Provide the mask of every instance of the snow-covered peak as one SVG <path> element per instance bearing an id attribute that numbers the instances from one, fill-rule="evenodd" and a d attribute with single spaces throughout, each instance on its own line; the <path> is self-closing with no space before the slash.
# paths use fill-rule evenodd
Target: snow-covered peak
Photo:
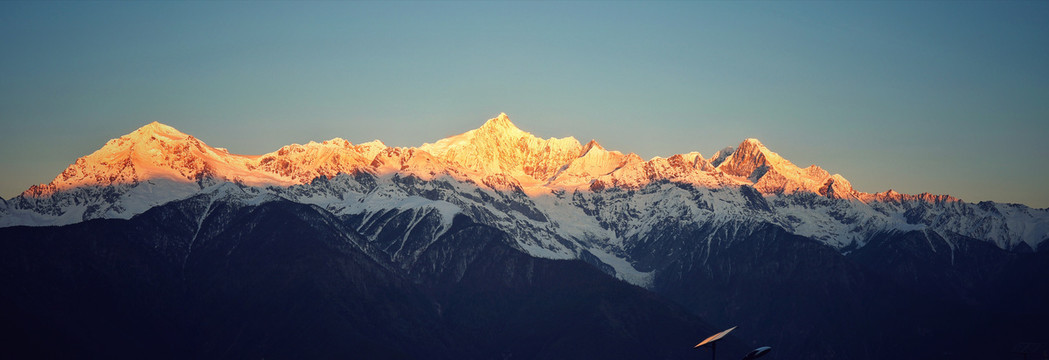
<path id="1" fill-rule="evenodd" d="M 530 134 L 520 129 L 514 124 L 511 121 L 505 113 L 500 113 L 497 117 L 490 119 L 483 124 L 479 129 L 475 130 L 477 136 L 483 136 L 496 138 L 511 137 L 521 137 Z"/>
<path id="2" fill-rule="evenodd" d="M 489 125 L 510 126 L 516 128 L 512 123 L 509 118 L 509 116 L 504 112 L 502 112 L 496 117 L 488 120 L 485 125 Z"/>
<path id="3" fill-rule="evenodd" d="M 831 176 L 828 172 L 817 166 L 813 165 L 803 169 L 798 167 L 778 154 L 770 150 L 757 139 L 750 138 L 743 141 L 735 151 L 721 162 L 717 167 L 722 173 L 741 177 L 754 184 L 754 188 L 766 194 L 779 194 L 800 191 L 819 193 Z M 838 181 L 839 187 L 848 182 Z M 847 187 L 851 190 L 851 184 Z"/>
<path id="4" fill-rule="evenodd" d="M 421 150 L 425 151 L 451 164 L 457 164 L 470 170 L 489 175 L 505 174 L 525 183 L 547 180 L 557 172 L 561 167 L 580 154 L 581 146 L 577 140 L 571 137 L 558 139 L 554 138 L 544 140 L 517 128 L 503 112 L 497 117 L 489 120 L 479 128 L 420 146 Z"/>
<path id="5" fill-rule="evenodd" d="M 761 141 L 755 138 L 747 138 L 745 139 L 744 139 L 740 147 L 743 147 L 743 145 L 758 147 L 764 147 L 764 146 L 761 142 Z"/>
<path id="6" fill-rule="evenodd" d="M 319 143 L 312 141 L 304 145 L 294 144 L 285 146 L 272 153 L 265 154 L 256 158 L 248 159 L 244 164 L 249 171 L 259 173 L 278 178 L 280 183 L 293 184 L 299 184 L 308 183 L 319 177 L 331 178 L 340 173 L 351 173 L 369 165 L 376 154 L 383 150 L 386 146 L 368 145 L 354 145 L 348 141 L 340 138 L 330 140 Z"/>
<path id="7" fill-rule="evenodd" d="M 599 151 L 605 151 L 605 150 L 596 140 L 592 140 L 587 143 L 587 144 L 583 146 L 580 156 L 584 156 L 588 153 L 593 149 L 595 149 Z"/>
<path id="8" fill-rule="evenodd" d="M 572 188 L 589 187 L 591 182 L 620 168 L 625 162 L 627 156 L 617 151 L 608 151 L 592 140 L 581 148 L 579 157 L 574 159 L 567 163 L 560 172 L 551 179 L 551 184 L 555 184 L 560 187 Z"/>
<path id="9" fill-rule="evenodd" d="M 230 156 L 226 151 L 210 147 L 199 140 L 181 132 L 172 127 L 156 122 L 152 122 L 130 133 L 107 142 L 103 147 L 89 155 L 79 158 L 49 184 L 33 186 L 24 193 L 25 196 L 46 196 L 58 191 L 72 188 L 93 186 L 98 187 L 121 184 L 133 184 L 146 179 L 163 179 L 179 182 L 195 182 L 204 177 L 208 170 L 206 158 Z"/>
<path id="10" fill-rule="evenodd" d="M 176 140 L 188 138 L 190 136 L 170 126 L 154 121 L 137 129 L 129 134 L 125 135 L 125 137 L 134 138 L 145 138 L 153 136 L 158 136 Z"/>
<path id="11" fill-rule="evenodd" d="M 717 168 L 727 174 L 749 178 L 753 181 L 757 181 L 767 170 L 774 168 L 797 168 L 794 165 L 776 153 L 771 151 L 756 139 L 748 138 L 741 143 Z"/>

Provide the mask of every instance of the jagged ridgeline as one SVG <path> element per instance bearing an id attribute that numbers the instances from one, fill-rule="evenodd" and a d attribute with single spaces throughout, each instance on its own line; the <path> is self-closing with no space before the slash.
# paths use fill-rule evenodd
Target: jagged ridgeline
<path id="1" fill-rule="evenodd" d="M 473 130 L 415 148 L 389 147 L 377 140 L 357 145 L 342 139 L 289 145 L 263 155 L 236 155 L 160 123 L 149 124 L 77 160 L 53 180 L 0 204 L 6 286 L 14 290 L 3 297 L 12 329 L 33 324 L 18 349 L 32 351 L 50 335 L 71 343 L 72 352 L 56 354 L 141 355 L 159 347 L 170 357 L 236 355 L 289 357 L 347 355 L 360 348 L 373 357 L 537 358 L 544 357 L 682 358 L 698 356 L 689 346 L 722 328 L 739 325 L 726 349 L 771 345 L 783 358 L 852 359 L 983 354 L 1007 354 L 1013 342 L 1046 339 L 1047 293 L 1049 270 L 1049 211 L 1015 204 L 970 203 L 945 195 L 858 192 L 842 177 L 814 165 L 801 169 L 753 138 L 705 157 L 698 152 L 648 159 L 567 138 L 541 139 L 516 127 L 504 113 Z M 116 354 L 71 334 L 88 331 L 144 345 Z M 144 340 L 136 329 L 163 327 L 168 340 Z M 332 352 L 304 352 L 308 345 Z M 90 299 L 99 312 L 75 299 Z M 112 314 L 116 325 L 101 325 Z"/>

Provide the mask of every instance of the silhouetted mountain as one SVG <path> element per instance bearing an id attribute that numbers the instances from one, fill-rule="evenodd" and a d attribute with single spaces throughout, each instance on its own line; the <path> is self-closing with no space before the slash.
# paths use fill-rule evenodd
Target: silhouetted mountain
<path id="1" fill-rule="evenodd" d="M 409 270 L 401 269 L 383 252 L 323 209 L 276 199 L 256 206 L 217 201 L 211 203 L 200 197 L 157 207 L 129 220 L 96 220 L 60 227 L 12 227 L 0 229 L 4 326 L 14 337 L 4 341 L 6 353 L 20 357 L 200 358 L 580 358 L 686 358 L 695 354 L 688 343 L 717 330 L 681 309 L 640 288 L 619 281 L 581 262 L 534 258 L 514 248 L 503 232 L 460 216 L 453 229 L 429 245 Z"/>

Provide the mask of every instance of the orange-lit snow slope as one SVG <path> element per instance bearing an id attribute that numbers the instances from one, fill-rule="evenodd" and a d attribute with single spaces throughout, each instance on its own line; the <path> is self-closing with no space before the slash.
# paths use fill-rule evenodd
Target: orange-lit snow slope
<path id="1" fill-rule="evenodd" d="M 79 187 L 101 187 L 155 180 L 189 183 L 217 180 L 252 186 L 286 186 L 309 183 L 319 177 L 332 177 L 340 173 L 368 172 L 376 175 L 409 174 L 424 179 L 446 176 L 459 180 L 469 180 L 498 189 L 518 188 L 529 194 L 548 193 L 552 190 L 596 190 L 611 187 L 638 188 L 654 181 L 664 180 L 707 187 L 750 185 L 765 194 L 786 194 L 802 191 L 834 198 L 862 200 L 921 199 L 932 201 L 955 201 L 947 196 L 905 195 L 892 192 L 869 194 L 854 191 L 846 179 L 815 166 L 800 168 L 767 148 L 756 139 L 746 139 L 736 149 L 728 148 L 708 159 L 697 152 L 643 160 L 637 154 L 606 150 L 593 140 L 584 145 L 572 137 L 541 139 L 516 127 L 504 113 L 477 129 L 412 148 L 388 147 L 378 140 L 356 145 L 339 138 L 317 143 L 287 145 L 271 153 L 259 155 L 238 155 L 206 144 L 200 140 L 156 121 L 108 143 L 96 152 L 78 159 L 49 184 L 34 186 L 23 193 L 23 197 L 45 197 L 53 193 Z"/>
<path id="2" fill-rule="evenodd" d="M 423 208 L 441 213 L 442 224 L 450 225 L 457 213 L 472 213 L 475 219 L 514 235 L 522 247 L 538 257 L 571 258 L 577 248 L 597 249 L 585 244 L 603 239 L 608 247 L 652 231 L 668 221 L 686 224 L 771 224 L 823 242 L 843 251 L 863 245 L 870 237 L 883 232 L 933 230 L 946 237 L 958 235 L 987 240 L 1006 250 L 1024 246 L 1034 250 L 1049 237 L 1049 210 L 993 203 L 968 204 L 946 195 L 908 195 L 890 191 L 872 194 L 855 191 L 844 177 L 811 165 L 802 169 L 752 138 L 707 157 L 695 152 L 645 160 L 635 154 L 606 149 L 593 140 L 583 145 L 573 137 L 542 139 L 518 128 L 502 113 L 476 129 L 416 147 L 389 147 L 378 140 L 357 145 L 342 139 L 289 145 L 263 155 L 235 155 L 163 124 L 152 123 L 105 144 L 100 150 L 78 159 L 49 184 L 33 186 L 18 197 L 0 201 L 0 227 L 65 225 L 98 218 L 129 218 L 166 203 L 186 199 L 259 203 L 278 198 L 321 206 L 337 215 L 362 214 L 394 208 Z M 579 241 L 579 247 L 564 245 L 561 241 Z"/>

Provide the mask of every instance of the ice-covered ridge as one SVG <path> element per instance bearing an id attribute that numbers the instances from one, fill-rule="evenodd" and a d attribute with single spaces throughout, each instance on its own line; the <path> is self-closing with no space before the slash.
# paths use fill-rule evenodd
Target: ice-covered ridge
<path id="1" fill-rule="evenodd" d="M 635 154 L 604 149 L 595 139 L 583 146 L 573 137 L 541 139 L 518 128 L 504 112 L 478 128 L 414 148 L 391 148 L 376 140 L 356 145 L 342 138 L 284 146 L 270 153 L 259 155 L 238 155 L 209 145 L 172 127 L 154 122 L 109 142 L 95 152 L 79 159 L 49 183 L 31 187 L 21 196 L 38 198 L 71 188 L 133 184 L 152 179 L 165 179 L 176 182 L 197 183 L 210 180 L 232 182 L 252 186 L 286 186 L 309 183 L 319 177 L 331 178 L 341 173 L 409 174 L 429 179 L 443 174 L 480 183 L 494 177 L 505 179 L 499 182 L 532 194 L 543 194 L 552 189 L 598 190 L 610 187 L 639 188 L 654 181 L 668 180 L 709 187 L 750 185 L 765 194 L 780 194 L 804 191 L 835 198 L 855 198 L 864 201 L 898 200 L 892 193 L 868 194 L 856 192 L 843 176 L 830 174 L 817 166 L 799 168 L 755 139 L 746 139 L 736 148 L 725 148 L 708 159 L 696 152 L 643 160 Z"/>
<path id="2" fill-rule="evenodd" d="M 542 139 L 516 127 L 504 113 L 469 131 L 417 147 L 389 147 L 377 140 L 356 145 L 343 138 L 289 145 L 263 155 L 236 155 L 155 121 L 109 142 L 97 151 L 77 160 L 48 184 L 35 186 L 0 207 L 0 225 L 62 225 L 94 218 L 127 218 L 163 203 L 188 197 L 220 184 L 234 184 L 260 192 L 281 193 L 284 189 L 313 187 L 315 183 L 339 177 L 362 175 L 389 184 L 395 179 L 451 184 L 464 200 L 474 195 L 491 202 L 509 196 L 522 198 L 512 205 L 468 201 L 492 216 L 491 224 L 529 238 L 520 244 L 535 255 L 557 258 L 573 257 L 593 243 L 621 244 L 671 221 L 716 224 L 750 220 L 774 224 L 839 248 L 863 245 L 871 229 L 904 231 L 928 229 L 983 239 L 1010 249 L 1022 243 L 1034 249 L 1049 236 L 1049 217 L 1044 210 L 998 204 L 967 204 L 946 195 L 908 195 L 890 191 L 874 194 L 856 192 L 846 178 L 814 166 L 800 168 L 755 139 L 746 139 L 736 147 L 726 147 L 706 159 L 698 151 L 644 160 L 637 155 L 603 148 L 595 139 L 583 145 L 572 137 Z M 448 228 L 455 214 L 466 211 L 462 202 L 436 201 L 420 194 L 384 193 L 389 186 L 375 191 L 347 190 L 326 198 L 300 197 L 295 201 L 315 204 L 338 214 L 365 213 L 377 208 L 436 212 Z M 607 201 L 612 194 L 633 194 L 630 201 L 616 202 L 583 211 L 575 198 Z M 615 211 L 637 216 L 617 225 L 608 222 Z M 528 201 L 535 210 L 518 208 Z"/>

